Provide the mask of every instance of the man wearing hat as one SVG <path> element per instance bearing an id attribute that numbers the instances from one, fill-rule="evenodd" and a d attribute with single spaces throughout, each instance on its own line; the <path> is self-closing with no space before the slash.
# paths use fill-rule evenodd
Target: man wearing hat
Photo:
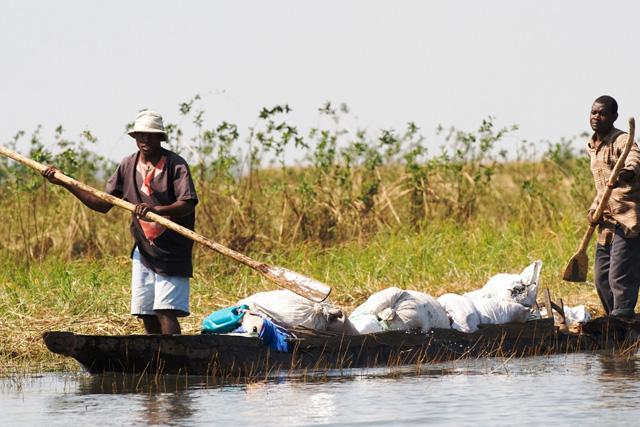
<path id="1" fill-rule="evenodd" d="M 195 207 L 198 201 L 188 165 L 184 159 L 160 145 L 167 137 L 160 114 L 147 110 L 139 113 L 129 134 L 135 139 L 138 151 L 124 158 L 108 181 L 105 191 L 136 205 L 130 228 L 135 242 L 132 252 L 132 288 L 131 313 L 141 318 L 148 334 L 181 334 L 178 318 L 189 315 L 189 279 L 192 275 L 192 241 L 158 224 L 145 219 L 146 212 L 152 212 L 167 217 L 176 223 L 192 230 L 195 224 Z M 87 192 L 65 184 L 54 177 L 55 168 L 50 167 L 41 174 L 52 183 L 63 186 L 87 206 L 95 211 L 106 213 L 111 209 L 112 205 Z"/>

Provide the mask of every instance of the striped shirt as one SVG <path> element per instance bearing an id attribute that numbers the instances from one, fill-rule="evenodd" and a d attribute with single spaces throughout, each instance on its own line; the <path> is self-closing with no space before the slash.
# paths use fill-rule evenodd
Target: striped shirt
<path id="1" fill-rule="evenodd" d="M 634 176 L 631 182 L 621 182 L 613 190 L 604 211 L 603 220 L 599 227 L 598 238 L 598 243 L 605 245 L 610 244 L 613 237 L 613 233 L 616 225 L 620 225 L 624 231 L 627 237 L 638 237 L 640 233 L 640 149 L 634 143 L 623 168 L 634 172 Z M 589 210 L 596 210 L 599 202 L 606 189 L 609 178 L 617 160 L 622 154 L 628 138 L 627 134 L 614 127 L 601 142 L 597 145 L 595 133 L 587 142 L 587 151 L 590 157 L 590 167 L 595 182 L 596 194 Z"/>

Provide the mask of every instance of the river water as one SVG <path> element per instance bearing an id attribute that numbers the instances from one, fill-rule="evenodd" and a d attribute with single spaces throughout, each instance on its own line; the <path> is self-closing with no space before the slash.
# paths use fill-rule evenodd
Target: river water
<path id="1" fill-rule="evenodd" d="M 277 426 L 300 425 L 443 425 L 448 426 L 475 425 L 514 425 L 525 426 L 560 425 L 640 425 L 640 357 L 605 354 L 572 354 L 518 359 L 485 359 L 389 369 L 354 370 L 318 373 L 315 377 L 273 377 L 254 383 L 216 384 L 203 378 L 90 376 L 76 373 L 58 373 L 0 378 L 0 425 L 14 426 L 25 425 L 173 425 L 182 426 L 243 424 Z"/>

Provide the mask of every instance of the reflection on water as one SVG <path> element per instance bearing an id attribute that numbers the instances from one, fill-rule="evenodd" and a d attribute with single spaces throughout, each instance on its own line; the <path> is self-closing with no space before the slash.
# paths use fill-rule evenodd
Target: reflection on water
<path id="1" fill-rule="evenodd" d="M 183 420 L 188 420 L 193 414 L 193 397 L 188 393 L 174 393 L 170 394 L 162 394 L 155 396 L 146 398 L 143 402 L 141 410 L 139 412 L 139 420 L 142 424 L 155 425 L 161 424 L 170 421 L 179 423 Z"/>
<path id="2" fill-rule="evenodd" d="M 609 354 L 602 354 L 597 357 L 601 370 L 600 377 L 602 382 L 613 381 L 618 381 L 621 379 L 635 379 L 640 371 L 637 357 L 619 357 Z"/>
<path id="3" fill-rule="evenodd" d="M 322 370 L 315 371 L 307 370 L 298 373 L 289 371 L 276 372 L 263 379 L 235 379 L 194 376 L 172 375 L 105 374 L 92 376 L 83 374 L 76 377 L 78 393 L 89 394 L 119 394 L 142 393 L 148 394 L 171 393 L 195 389 L 211 389 L 233 387 L 251 394 L 251 390 L 261 389 L 266 385 L 270 385 L 287 383 L 292 384 L 314 384 L 337 383 L 367 378 L 398 378 L 421 377 L 440 377 L 444 375 L 481 375 L 489 373 L 498 373 L 506 368 L 505 362 L 497 362 L 493 359 L 489 361 L 481 361 L 450 363 L 438 365 L 404 366 L 391 368 L 351 369 L 334 370 L 330 371 Z"/>
<path id="4" fill-rule="evenodd" d="M 177 425 L 246 424 L 269 425 L 338 424 L 373 424 L 506 425 L 513 424 L 538 426 L 545 423 L 591 425 L 626 424 L 640 416 L 640 361 L 636 355 L 622 357 L 610 354 L 581 354 L 509 360 L 487 359 L 388 369 L 350 370 L 323 372 L 304 372 L 292 377 L 276 374 L 263 381 L 224 383 L 209 378 L 177 376 L 138 376 L 106 375 L 93 377 L 82 374 L 51 374 L 29 377 L 0 378 L 0 412 L 11 425 L 71 425 L 93 423 L 104 425 Z"/>
<path id="5" fill-rule="evenodd" d="M 608 405 L 613 408 L 625 406 L 638 408 L 638 400 L 633 398 L 640 393 L 640 367 L 638 357 L 618 357 L 610 355 L 599 355 L 598 360 L 601 372 L 598 378 L 603 385 L 602 390 L 611 398 L 601 404 L 604 406 Z"/>

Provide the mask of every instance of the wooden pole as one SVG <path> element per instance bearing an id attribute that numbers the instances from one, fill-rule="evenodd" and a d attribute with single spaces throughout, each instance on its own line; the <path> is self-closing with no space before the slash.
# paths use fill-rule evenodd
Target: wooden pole
<path id="1" fill-rule="evenodd" d="M 329 295 L 331 291 L 330 287 L 318 281 L 287 269 L 262 263 L 211 240 L 162 216 L 150 212 L 146 214 L 146 219 L 154 221 L 171 230 L 205 246 L 221 254 L 245 265 L 257 271 L 280 286 L 306 298 L 316 302 L 324 301 Z M 135 208 L 134 204 L 101 191 L 67 176 L 58 171 L 54 176 L 65 184 L 89 193 L 113 205 L 134 213 Z M 12 159 L 41 173 L 49 167 L 44 165 L 0 145 L 0 154 Z"/>

